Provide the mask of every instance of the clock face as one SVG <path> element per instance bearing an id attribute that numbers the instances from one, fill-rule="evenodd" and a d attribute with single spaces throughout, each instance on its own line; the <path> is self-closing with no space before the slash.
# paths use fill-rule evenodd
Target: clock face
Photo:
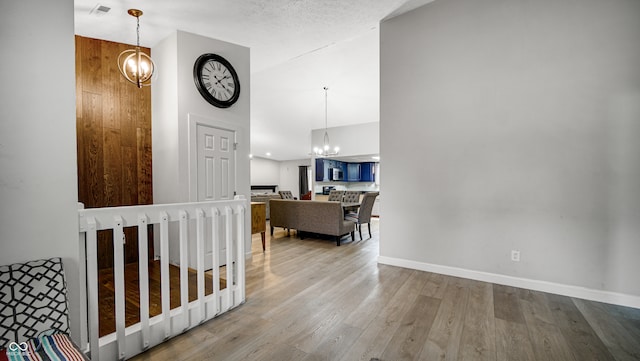
<path id="1" fill-rule="evenodd" d="M 194 79 L 196 86 L 200 93 L 208 102 L 217 107 L 224 108 L 230 107 L 238 100 L 240 92 L 240 85 L 237 74 L 229 62 L 221 56 L 214 54 L 204 54 L 197 59 L 194 65 Z"/>

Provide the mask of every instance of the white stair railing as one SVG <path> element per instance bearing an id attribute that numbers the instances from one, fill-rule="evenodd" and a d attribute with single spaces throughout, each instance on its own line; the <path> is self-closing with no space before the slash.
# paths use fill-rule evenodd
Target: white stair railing
<path id="1" fill-rule="evenodd" d="M 244 198 L 231 201 L 225 201 L 83 209 L 78 209 L 81 247 L 81 255 L 86 254 L 86 272 L 81 264 L 81 277 L 86 287 L 81 293 L 87 297 L 87 306 L 81 312 L 86 314 L 87 322 L 83 325 L 82 344 L 87 345 L 93 361 L 129 358 L 141 352 L 243 303 L 245 299 L 245 264 L 244 260 L 245 214 L 248 204 Z M 113 244 L 116 332 L 99 338 L 98 279 L 98 231 L 113 230 Z M 131 326 L 125 325 L 125 296 L 124 227 L 138 227 L 138 247 L 140 310 L 140 322 Z M 162 314 L 149 318 L 148 237 L 147 225 L 153 224 L 157 257 L 159 253 L 160 263 Z M 179 250 L 180 276 L 180 307 L 170 310 L 170 285 L 169 270 L 170 250 Z M 205 295 L 205 248 L 208 243 L 211 247 L 212 283 L 213 294 Z M 189 303 L 188 286 L 188 266 L 197 270 L 197 299 Z M 220 244 L 226 245 L 226 288 L 220 289 Z M 189 248 L 196 250 L 194 266 L 189 264 Z M 195 248 L 189 246 L 195 241 Z"/>

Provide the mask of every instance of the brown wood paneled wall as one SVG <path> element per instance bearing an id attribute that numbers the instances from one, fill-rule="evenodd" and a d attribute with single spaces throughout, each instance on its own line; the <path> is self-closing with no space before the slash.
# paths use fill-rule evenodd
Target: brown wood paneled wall
<path id="1" fill-rule="evenodd" d="M 76 79 L 78 192 L 79 200 L 87 208 L 149 204 L 153 203 L 152 195 L 151 92 L 149 87 L 138 88 L 123 78 L 118 70 L 117 59 L 119 53 L 133 47 L 130 45 L 76 36 Z M 110 231 L 99 235 L 99 269 L 112 267 L 113 248 Z M 125 262 L 137 262 L 137 231 L 134 227 L 126 229 Z M 149 256 L 153 256 L 153 242 L 149 242 L 150 249 Z M 150 54 L 149 48 L 142 48 L 145 53 Z"/>

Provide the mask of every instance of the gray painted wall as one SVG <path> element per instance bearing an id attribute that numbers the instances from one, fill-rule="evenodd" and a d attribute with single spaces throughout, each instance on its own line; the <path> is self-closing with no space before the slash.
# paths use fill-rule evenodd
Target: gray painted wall
<path id="1" fill-rule="evenodd" d="M 299 166 L 310 166 L 311 162 L 310 159 L 306 159 L 286 161 L 276 161 L 258 157 L 254 157 L 251 161 L 251 185 L 279 185 L 278 190 L 289 190 L 293 193 L 294 197 L 299 198 Z"/>
<path id="2" fill-rule="evenodd" d="M 291 190 L 294 196 L 299 199 L 300 195 L 299 186 L 299 166 L 311 166 L 311 159 L 302 159 L 296 160 L 284 161 L 280 162 L 280 169 L 279 173 L 280 175 L 279 190 Z"/>
<path id="3" fill-rule="evenodd" d="M 152 49 L 152 56 L 157 63 L 159 76 L 152 86 L 153 152 L 153 172 L 154 204 L 197 201 L 195 179 L 190 176 L 191 170 L 189 164 L 189 116 L 204 120 L 211 125 L 236 131 L 238 145 L 236 153 L 236 192 L 250 200 L 250 163 L 249 159 L 250 141 L 250 49 L 242 46 L 182 31 L 178 31 L 165 39 Z M 197 58 L 204 53 L 215 53 L 224 57 L 232 64 L 240 79 L 241 91 L 238 101 L 231 107 L 223 109 L 212 106 L 199 93 L 193 80 L 193 67 Z M 246 252 L 251 253 L 250 210 L 245 213 L 245 236 Z M 171 251 L 171 255 L 176 255 L 178 251 Z"/>
<path id="4" fill-rule="evenodd" d="M 251 185 L 279 185 L 280 181 L 280 162 L 273 160 L 254 156 L 250 161 L 251 165 Z"/>
<path id="5" fill-rule="evenodd" d="M 72 337 L 77 340 L 79 335 L 79 306 L 80 302 L 78 270 L 79 246 L 78 237 L 75 90 L 75 57 L 73 0 L 55 1 L 38 0 L 34 1 L 0 1 L 0 48 L 4 52 L 0 69 L 0 176 L 0 265 L 52 257 L 63 257 L 70 307 Z M 29 19 L 36 19 L 46 32 L 36 31 L 29 25 Z"/>
<path id="6" fill-rule="evenodd" d="M 157 63 L 159 75 L 152 88 L 153 136 L 153 165 L 154 203 L 190 202 L 189 175 L 189 114 L 215 122 L 217 126 L 238 129 L 238 142 L 236 172 L 238 194 L 250 195 L 250 165 L 249 161 L 250 139 L 249 128 L 250 118 L 250 74 L 249 70 L 250 52 L 248 48 L 234 44 L 182 31 L 178 31 L 165 39 L 152 49 L 152 56 Z M 240 79 L 241 89 L 239 100 L 231 107 L 223 109 L 212 106 L 198 92 L 193 79 L 193 67 L 197 58 L 204 53 L 216 53 L 226 58 L 234 67 Z"/>
<path id="7" fill-rule="evenodd" d="M 379 122 L 368 122 L 359 124 L 327 128 L 331 147 L 339 146 L 340 150 L 339 155 L 341 157 L 379 154 L 380 150 L 380 126 Z M 311 145 L 309 152 L 313 152 L 313 146 L 322 147 L 325 133 L 325 128 L 313 129 L 311 132 Z"/>
<path id="8" fill-rule="evenodd" d="M 380 187 L 386 201 L 382 210 L 380 255 L 387 257 L 640 296 L 640 261 L 640 154 L 640 40 L 640 1 L 610 0 L 481 1 L 449 0 L 431 3 L 406 14 L 384 21 L 381 26 L 381 155 L 386 177 Z M 510 250 L 521 250 L 521 263 L 510 261 Z"/>

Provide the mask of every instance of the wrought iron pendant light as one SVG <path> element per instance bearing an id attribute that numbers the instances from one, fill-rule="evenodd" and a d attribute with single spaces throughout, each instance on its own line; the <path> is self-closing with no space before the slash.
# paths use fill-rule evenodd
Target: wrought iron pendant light
<path id="1" fill-rule="evenodd" d="M 128 81 L 134 84 L 139 88 L 151 85 L 151 77 L 153 76 L 155 69 L 155 65 L 151 57 L 141 51 L 140 44 L 140 26 L 139 17 L 143 15 L 143 11 L 136 9 L 129 9 L 128 14 L 136 18 L 137 26 L 136 31 L 137 35 L 136 48 L 122 51 L 118 57 L 118 66 L 121 73 Z"/>

